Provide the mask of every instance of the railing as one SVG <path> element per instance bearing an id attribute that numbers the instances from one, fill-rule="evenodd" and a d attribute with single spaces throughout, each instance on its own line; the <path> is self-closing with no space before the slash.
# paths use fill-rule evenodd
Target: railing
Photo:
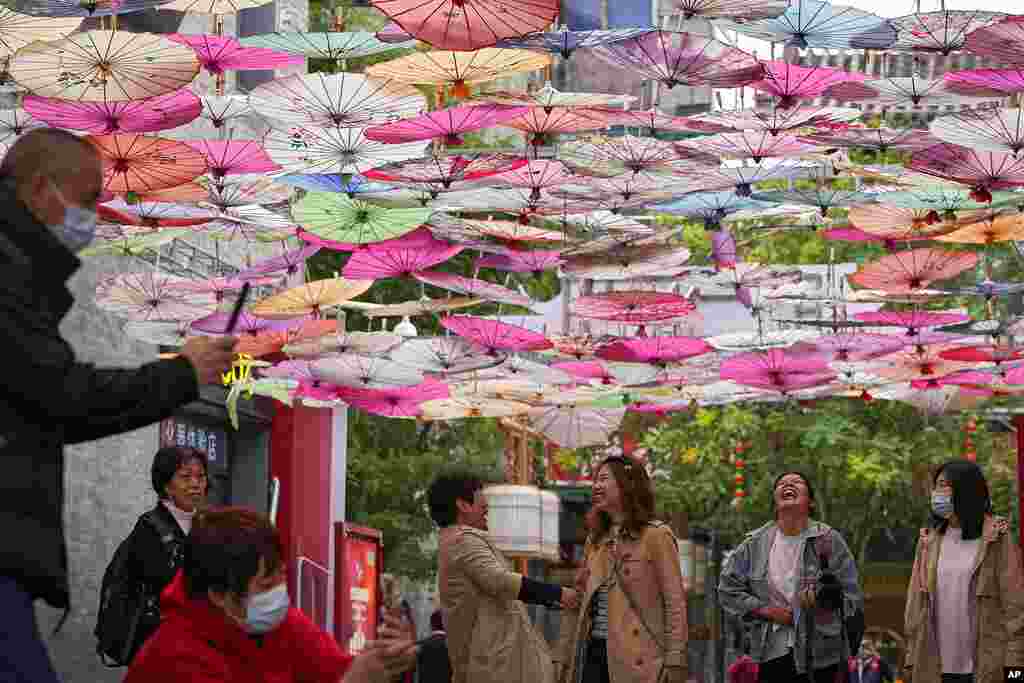
<path id="1" fill-rule="evenodd" d="M 332 575 L 330 570 L 304 556 L 297 559 L 296 585 L 296 606 L 300 609 L 318 626 L 327 632 L 331 632 L 331 625 L 329 621 L 329 612 L 330 590 Z"/>

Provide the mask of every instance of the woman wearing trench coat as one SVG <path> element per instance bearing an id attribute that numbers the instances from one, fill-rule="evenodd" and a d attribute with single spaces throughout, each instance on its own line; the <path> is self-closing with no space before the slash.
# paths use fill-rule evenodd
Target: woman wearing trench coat
<path id="1" fill-rule="evenodd" d="M 600 465 L 595 475 L 593 512 L 596 528 L 587 542 L 585 565 L 577 584 L 583 595 L 580 611 L 563 611 L 559 646 L 554 654 L 558 683 L 684 683 L 687 679 L 686 657 L 687 645 L 686 601 L 676 541 L 669 527 L 653 520 L 654 499 L 652 484 L 642 465 L 624 457 L 610 457 Z"/>

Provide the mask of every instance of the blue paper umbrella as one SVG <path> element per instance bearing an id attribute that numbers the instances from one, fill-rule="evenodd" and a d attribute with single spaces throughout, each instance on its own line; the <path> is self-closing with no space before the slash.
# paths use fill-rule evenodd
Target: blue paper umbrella
<path id="1" fill-rule="evenodd" d="M 776 18 L 746 23 L 723 22 L 723 28 L 735 30 L 752 37 L 801 49 L 812 48 L 843 49 L 884 49 L 892 45 L 897 39 L 897 31 L 891 22 L 875 15 L 851 7 L 835 5 L 817 0 L 793 0 L 786 11 Z"/>

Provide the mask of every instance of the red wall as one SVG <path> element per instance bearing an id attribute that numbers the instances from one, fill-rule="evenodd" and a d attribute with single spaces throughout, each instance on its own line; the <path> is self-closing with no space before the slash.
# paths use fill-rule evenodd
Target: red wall
<path id="1" fill-rule="evenodd" d="M 325 567 L 331 567 L 330 548 L 330 536 L 333 532 L 330 504 L 332 445 L 332 411 L 297 405 L 293 408 L 277 403 L 271 431 L 270 469 L 272 477 L 280 478 L 281 487 L 277 524 L 286 545 L 289 588 L 294 600 L 296 563 L 299 556 L 304 556 Z"/>

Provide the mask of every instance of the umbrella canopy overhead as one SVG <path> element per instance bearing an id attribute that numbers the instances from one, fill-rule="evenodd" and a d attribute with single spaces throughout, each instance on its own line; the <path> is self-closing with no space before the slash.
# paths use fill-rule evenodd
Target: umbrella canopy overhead
<path id="1" fill-rule="evenodd" d="M 144 192 L 172 188 L 193 181 L 208 170 L 204 155 L 185 144 L 171 139 L 129 134 L 90 136 L 86 138 L 99 152 L 103 163 L 104 189 L 117 193 Z"/>
<path id="2" fill-rule="evenodd" d="M 814 48 L 835 49 L 886 49 L 897 41 L 897 30 L 893 23 L 867 12 L 847 6 L 835 5 L 817 0 L 793 0 L 779 17 L 764 20 L 747 22 L 723 21 L 723 26 L 751 37 L 800 49 Z"/>
<path id="3" fill-rule="evenodd" d="M 365 137 L 366 128 L 330 128 L 294 127 L 287 131 L 272 130 L 265 140 L 265 148 L 270 157 L 285 170 L 291 173 L 322 174 L 358 174 L 385 164 L 419 157 L 423 154 L 426 144 L 418 142 L 391 145 L 374 141 Z"/>
<path id="4" fill-rule="evenodd" d="M 326 59 L 335 61 L 365 57 L 392 50 L 413 47 L 415 43 L 411 41 L 392 43 L 383 42 L 372 33 L 361 31 L 349 32 L 281 32 L 257 35 L 240 38 L 239 41 L 243 46 L 269 49 L 314 58 Z"/>
<path id="5" fill-rule="evenodd" d="M 427 221 L 433 212 L 429 209 L 389 209 L 334 193 L 309 193 L 292 208 L 293 218 L 308 231 L 327 240 L 357 244 L 368 244 L 401 236 L 412 231 Z"/>
<path id="6" fill-rule="evenodd" d="M 202 110 L 200 98 L 188 90 L 181 90 L 167 94 L 139 100 L 120 102 L 78 102 L 27 95 L 22 102 L 25 110 L 38 120 L 56 126 L 97 134 L 157 132 L 183 126 L 199 117 Z"/>
<path id="7" fill-rule="evenodd" d="M 394 80 L 415 85 L 451 85 L 454 97 L 469 97 L 468 84 L 492 81 L 514 73 L 534 71 L 549 65 L 552 61 L 549 57 L 524 50 L 514 50 L 488 47 L 470 52 L 440 51 L 419 53 L 370 66 L 366 71 L 367 76 L 375 79 Z"/>

